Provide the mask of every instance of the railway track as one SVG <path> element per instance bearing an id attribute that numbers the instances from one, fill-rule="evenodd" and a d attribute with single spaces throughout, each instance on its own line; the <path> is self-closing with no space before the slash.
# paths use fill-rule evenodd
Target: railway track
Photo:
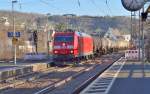
<path id="1" fill-rule="evenodd" d="M 69 82 L 65 84 L 60 86 L 57 88 L 46 93 L 46 92 L 43 94 L 77 94 L 89 84 L 92 83 L 90 82 L 94 80 L 92 79 L 95 79 L 106 70 L 113 64 L 113 62 L 117 61 L 122 55 L 123 57 L 123 54 L 114 54 L 110 55 L 106 55 L 102 57 L 104 58 L 101 58 L 102 63 L 100 64 L 97 63 L 95 67 L 92 69 L 83 73 L 81 74 L 83 75 L 80 75 L 73 79 Z M 42 94 L 44 93 L 40 93 L 38 94 Z"/>
<path id="2" fill-rule="evenodd" d="M 78 75 L 84 71 L 88 71 L 85 69 L 91 68 L 91 64 L 83 64 L 85 65 L 80 65 L 76 67 L 69 67 L 71 66 L 63 68 L 58 67 L 53 69 L 54 70 L 48 71 L 48 70 L 43 73 L 42 73 L 38 75 L 35 76 L 39 76 L 35 78 L 37 79 L 33 79 L 34 77 L 27 80 L 25 79 L 26 80 L 22 79 L 19 80 L 23 81 L 17 84 L 14 83 L 14 84 L 9 87 L 9 89 L 2 91 L 0 91 L 4 94 L 10 94 L 8 93 L 15 94 L 20 94 L 21 90 L 22 92 L 22 94 L 31 94 L 35 93 L 36 94 L 40 94 L 37 92 L 41 92 L 45 87 L 49 87 L 53 86 L 57 87 L 70 80 L 71 80 L 71 78 Z"/>
<path id="3" fill-rule="evenodd" d="M 37 92 L 33 94 L 44 94 L 62 85 L 70 81 L 76 77 L 82 74 L 83 72 L 88 71 L 96 67 L 95 65 L 88 68 L 85 68 L 81 70 L 77 73 L 73 75 L 68 76 L 66 79 L 59 81 L 54 84 L 42 89 L 43 90 L 40 90 Z"/>
<path id="4" fill-rule="evenodd" d="M 40 78 L 42 76 L 47 75 L 47 73 L 61 71 L 65 70 L 71 67 L 73 67 L 73 66 L 59 67 L 55 66 L 57 67 L 51 67 L 47 69 L 41 70 L 39 71 L 41 72 L 35 72 L 37 71 L 28 74 L 22 75 L 17 76 L 9 78 L 5 80 L 0 82 L 0 91 L 4 89 L 7 89 L 15 87 L 17 85 L 19 85 L 25 83 L 25 82 L 34 80 Z M 84 61 L 83 65 L 85 63 Z"/>
<path id="5" fill-rule="evenodd" d="M 84 61 L 86 63 L 81 63 L 81 64 L 75 67 L 69 66 L 70 67 L 66 67 L 60 68 L 62 67 L 57 67 L 51 68 L 36 75 L 27 79 L 23 78 L 18 80 L 19 81 L 15 83 L 9 87 L 8 89 L 0 91 L 0 93 L 5 94 L 20 94 L 20 92 L 22 92 L 21 94 L 41 94 L 45 93 L 50 92 L 67 83 L 73 80 L 74 79 L 78 78 L 78 76 L 80 76 L 85 73 L 96 68 L 98 64 L 99 66 L 101 61 L 98 57 L 96 60 L 92 60 Z M 53 94 L 52 92 L 51 94 Z M 16 84 L 17 83 L 19 84 Z"/>

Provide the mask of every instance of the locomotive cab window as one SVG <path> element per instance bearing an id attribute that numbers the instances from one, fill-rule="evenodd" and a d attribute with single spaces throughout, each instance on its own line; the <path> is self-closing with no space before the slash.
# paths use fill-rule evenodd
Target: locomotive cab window
<path id="1" fill-rule="evenodd" d="M 56 36 L 54 39 L 54 41 L 61 42 L 72 42 L 74 38 L 72 37 L 74 36 Z"/>

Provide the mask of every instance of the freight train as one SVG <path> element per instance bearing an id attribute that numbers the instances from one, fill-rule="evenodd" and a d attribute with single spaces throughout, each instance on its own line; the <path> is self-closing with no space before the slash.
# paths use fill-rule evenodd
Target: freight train
<path id="1" fill-rule="evenodd" d="M 107 41 L 101 38 L 94 36 L 92 36 L 82 32 L 72 31 L 68 31 L 70 32 L 55 32 L 53 38 L 53 59 L 54 63 L 56 60 L 57 62 L 60 61 L 78 61 L 82 59 L 94 58 L 92 57 L 97 56 L 98 56 L 112 52 L 113 52 L 116 47 L 117 46 L 112 46 L 108 45 Z"/>

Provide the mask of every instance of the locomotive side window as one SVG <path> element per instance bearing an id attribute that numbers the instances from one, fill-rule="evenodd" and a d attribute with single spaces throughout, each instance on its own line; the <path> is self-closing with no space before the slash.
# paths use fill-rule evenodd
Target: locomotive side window
<path id="1" fill-rule="evenodd" d="M 54 41 L 61 42 L 72 42 L 74 38 L 72 37 L 74 36 L 55 36 Z"/>

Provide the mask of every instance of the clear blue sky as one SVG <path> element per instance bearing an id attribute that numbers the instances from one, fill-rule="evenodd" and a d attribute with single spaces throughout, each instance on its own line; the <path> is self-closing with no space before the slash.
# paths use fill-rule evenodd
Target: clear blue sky
<path id="1" fill-rule="evenodd" d="M 15 8 L 17 11 L 28 12 L 32 12 L 44 14 L 49 13 L 53 14 L 51 15 L 57 14 L 61 14 L 59 15 L 66 14 L 71 14 L 71 13 L 79 15 L 86 15 L 99 16 L 103 16 L 107 15 L 112 16 L 118 16 L 123 15 L 127 16 L 130 15 L 130 12 L 129 12 L 123 8 L 122 3 L 121 5 L 121 0 L 107 0 L 107 4 L 106 5 L 106 0 L 79 0 L 81 2 L 79 3 L 78 4 L 78 0 L 18 0 L 21 2 L 21 9 L 19 3 L 15 4 Z M 0 0 L 0 9 L 3 10 L 11 10 L 11 0 Z"/>

